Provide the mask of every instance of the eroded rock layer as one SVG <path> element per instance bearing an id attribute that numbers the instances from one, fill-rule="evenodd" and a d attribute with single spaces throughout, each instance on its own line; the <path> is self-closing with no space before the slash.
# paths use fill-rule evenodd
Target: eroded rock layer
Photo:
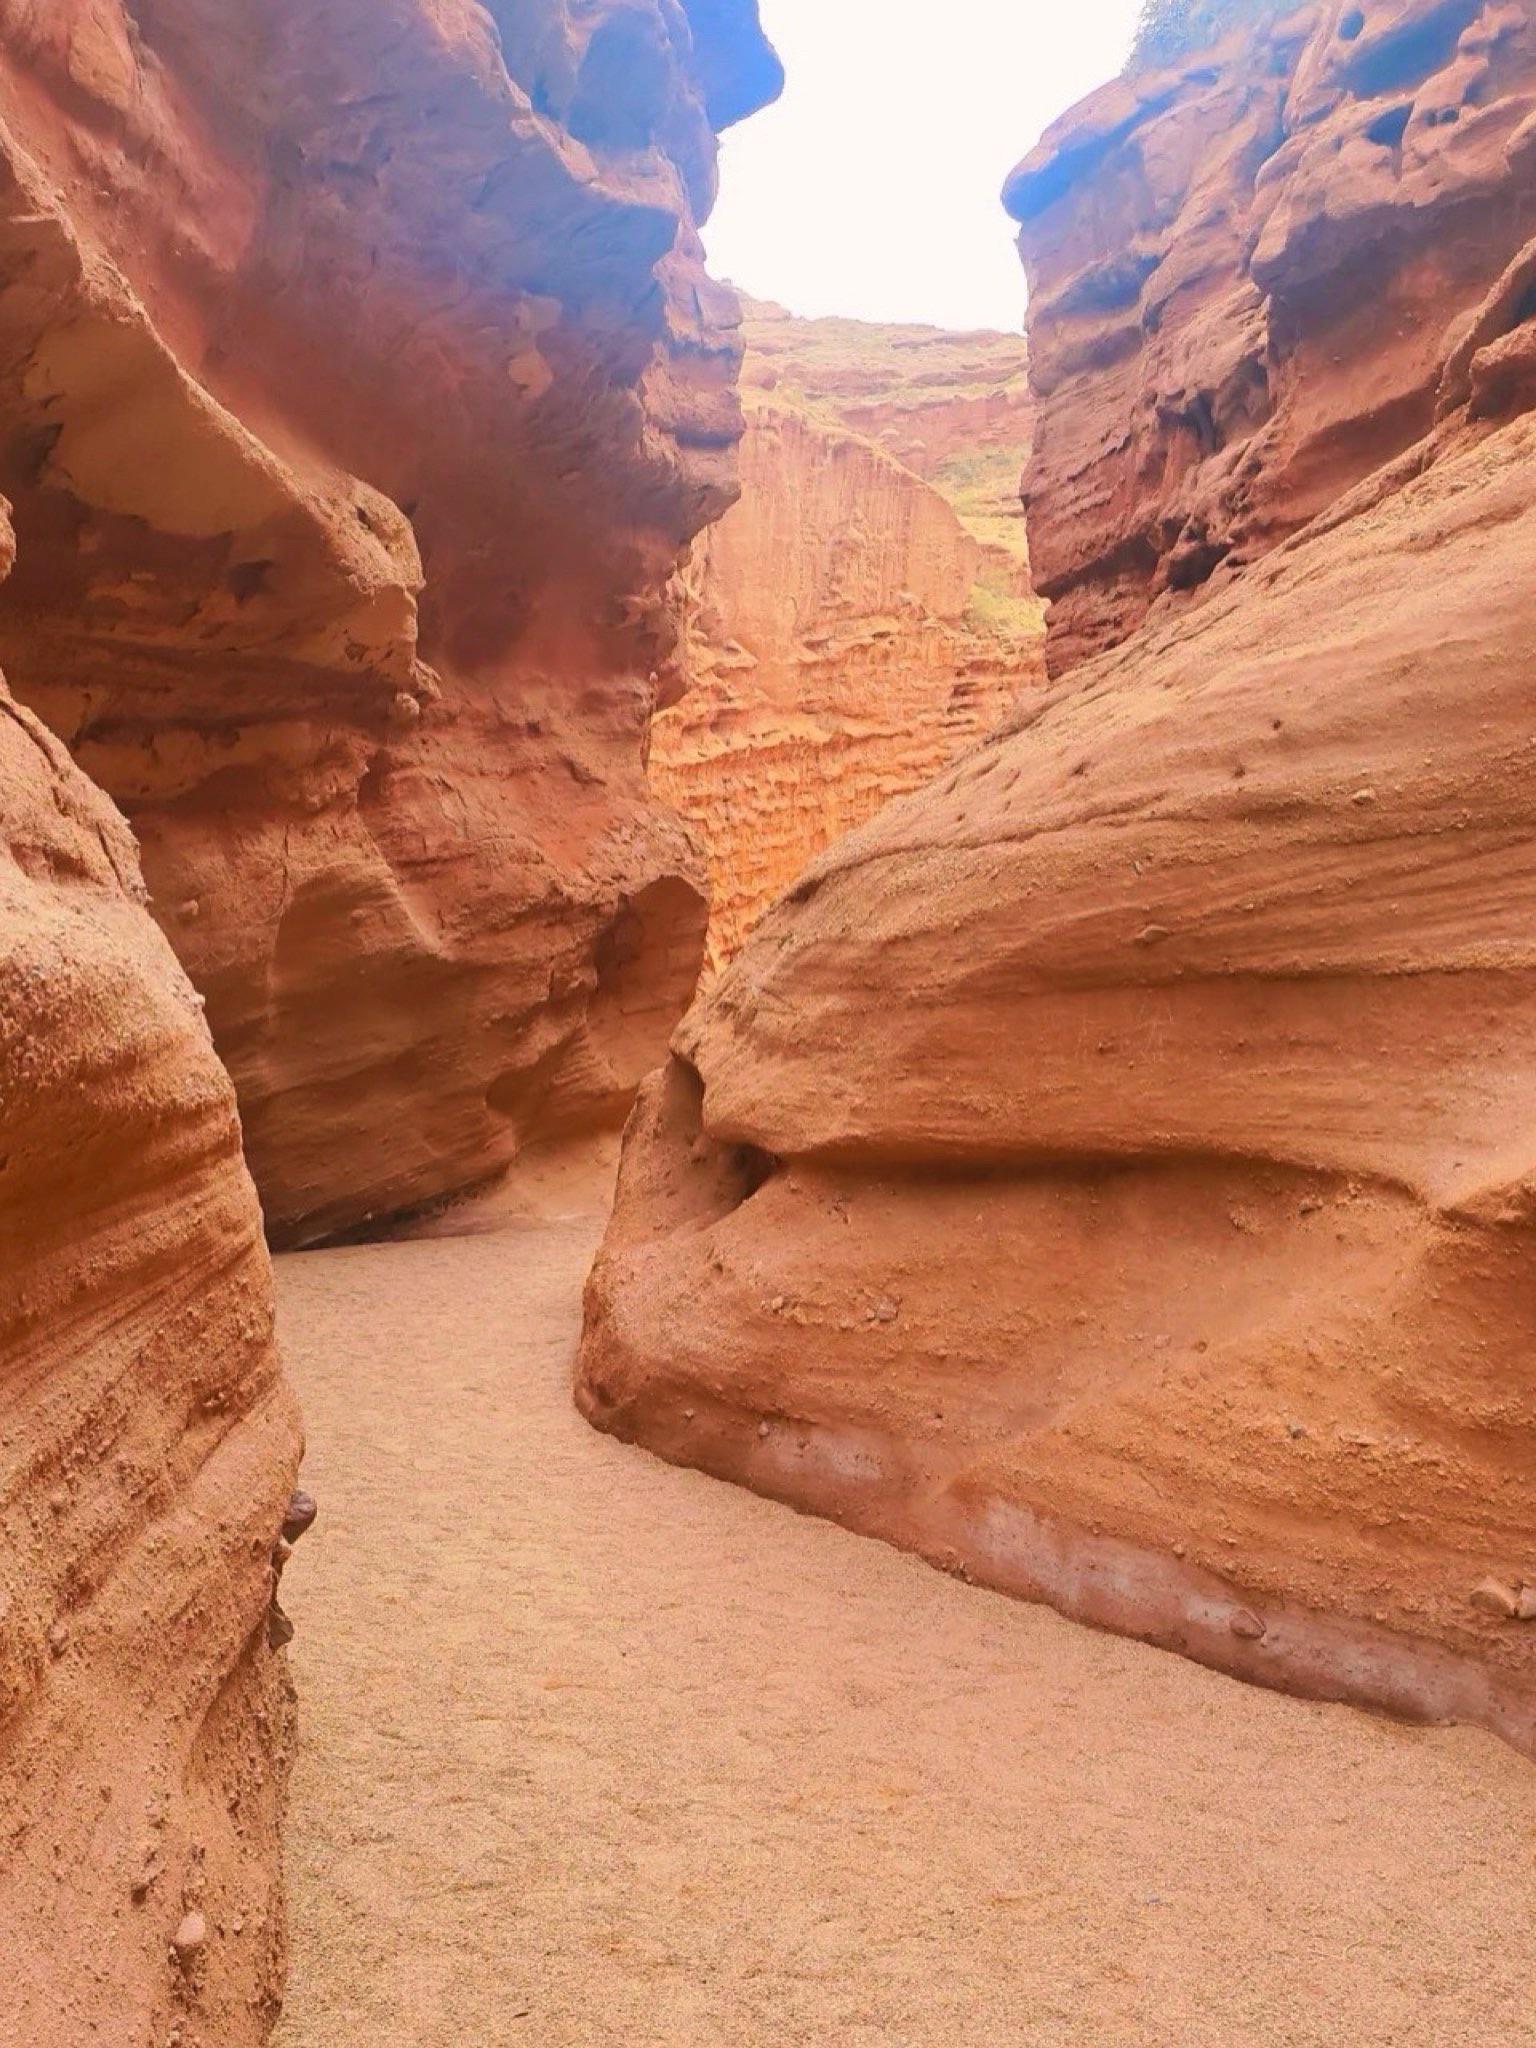
<path id="1" fill-rule="evenodd" d="M 1536 201 L 1536 21 L 1522 0 L 1331 0 L 1262 10 L 1263 21 L 1170 68 L 1114 82 L 1060 120 L 1011 178 L 1007 191 L 1031 277 L 1031 366 L 1039 414 L 1028 496 L 1037 587 L 1052 603 L 1050 661 L 1056 672 L 1126 635 L 1158 599 L 1169 602 L 1254 560 L 1431 429 L 1448 375 L 1487 296 L 1515 263 L 1506 309 L 1528 316 Z M 1524 371 L 1489 358 L 1473 409 L 1504 404 L 1504 384 Z"/>
<path id="2" fill-rule="evenodd" d="M 616 1218 L 591 1286 L 579 1399 L 595 1422 L 662 1451 L 920 1549 L 944 1565 L 1277 1686 L 1481 1722 L 1536 1753 L 1536 1177 L 1527 1112 L 1536 1092 L 1536 784 L 1530 731 L 1529 572 L 1536 529 L 1536 338 L 1520 256 L 1457 331 L 1416 443 L 1197 605 L 1163 612 L 1019 717 L 1017 728 L 816 861 L 687 1021 L 631 1124 Z M 1511 145 L 1497 213 L 1523 214 L 1528 158 Z M 1205 115 L 1164 127 L 1163 157 L 1196 148 Z M 1310 242 L 1326 243 L 1336 212 L 1322 185 Z M 1452 180 L 1462 123 L 1436 124 Z M 1463 115 L 1518 133 L 1517 109 Z"/>
<path id="3" fill-rule="evenodd" d="M 146 910 L 131 835 L 50 734 L 0 687 L 0 1927 L 0 2040 L 18 2044 L 108 2042 L 158 2048 L 171 2039 L 239 2048 L 264 2040 L 279 2002 L 284 1950 L 277 1839 L 290 1735 L 290 1687 L 267 1630 L 274 1552 L 298 1461 L 298 1425 L 273 1352 L 270 1278 L 255 1195 L 242 1164 L 234 1093 L 211 1048 L 199 1001 Z"/>
<path id="4" fill-rule="evenodd" d="M 892 799 L 920 785 L 997 725 L 1021 691 L 1043 679 L 1041 612 L 1030 591 L 1016 483 L 1028 436 L 1022 340 L 799 319 L 756 305 L 746 321 L 748 418 L 740 503 L 699 541 L 684 587 L 684 633 L 650 742 L 651 783 L 686 819 L 707 851 L 711 890 L 709 961 L 717 968 L 814 854 Z M 967 430 L 978 437 L 968 459 L 961 452 Z"/>
<path id="5" fill-rule="evenodd" d="M 749 0 L 644 0 L 598 5 L 402 0 L 68 0 L 46 9 L 0 0 L 0 484 L 15 500 L 21 562 L 0 607 L 0 653 L 13 683 L 131 818 L 158 916 L 199 989 L 240 1096 L 250 1159 L 275 1236 L 291 1241 L 359 1227 L 489 1177 L 533 1137 L 618 1116 L 689 993 L 703 947 L 703 875 L 684 834 L 646 792 L 641 747 L 669 631 L 659 600 L 681 546 L 732 501 L 739 422 L 734 299 L 704 277 L 694 227 L 713 197 L 716 128 L 772 94 L 779 76 Z"/>
<path id="6" fill-rule="evenodd" d="M 983 582 L 988 589 L 1029 599 L 1028 541 L 1018 482 L 1031 450 L 1034 412 L 1025 339 L 1020 333 L 948 330 L 919 325 L 880 325 L 844 318 L 803 319 L 767 302 L 744 300 L 744 387 L 860 433 L 936 487 L 983 546 Z"/>

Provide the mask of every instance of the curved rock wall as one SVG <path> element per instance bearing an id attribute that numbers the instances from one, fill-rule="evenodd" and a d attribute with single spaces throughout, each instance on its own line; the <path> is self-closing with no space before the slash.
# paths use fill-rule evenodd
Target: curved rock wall
<path id="1" fill-rule="evenodd" d="M 1536 1082 L 1528 567 L 1536 541 L 1536 368 L 1530 256 L 1523 248 L 1444 340 L 1445 305 L 1383 335 L 1386 409 L 1416 332 L 1443 366 L 1418 417 L 1424 435 L 1352 488 L 1343 461 L 1323 514 L 1187 609 L 1169 607 L 1020 715 L 1016 728 L 816 861 L 685 1024 L 631 1123 L 615 1221 L 591 1284 L 579 1396 L 593 1421 L 663 1452 L 908 1544 L 953 1569 L 1281 1687 L 1483 1723 L 1536 1754 L 1536 1381 L 1532 1374 L 1533 1173 L 1525 1108 Z M 1533 194 L 1520 91 L 1426 132 L 1425 190 L 1450 188 L 1483 126 L 1505 137 L 1491 218 L 1520 223 Z M 1354 359 L 1301 352 L 1286 419 L 1317 418 L 1375 377 L 1362 330 Z M 1353 215 L 1350 148 L 1289 244 L 1321 250 Z M 1131 621 L 1085 573 L 1063 643 L 1124 633 Z M 1206 147 L 1208 108 L 1166 110 L 1157 160 L 1173 165 Z M 1080 213 L 1115 215 L 1119 158 L 1078 162 Z M 1225 361 L 1246 314 L 1208 300 L 1207 344 Z M 1046 560 L 1070 520 L 1099 560 L 1086 498 L 1046 527 Z M 1153 417 L 1129 368 L 1107 422 Z M 1043 463 L 1054 467 L 1048 336 Z M 1505 9 L 1498 62 L 1524 46 Z M 1421 260 L 1441 276 L 1464 260 L 1451 248 Z"/>
<path id="2" fill-rule="evenodd" d="M 1188 593 L 1235 574 L 1427 433 L 1462 326 L 1536 233 L 1536 22 L 1518 0 L 1329 0 L 1285 11 L 1165 70 L 1116 81 L 1059 120 L 1007 185 L 1031 282 L 1031 364 L 1039 418 L 1028 491 L 1036 585 L 1051 602 L 1049 659 L 1056 674 L 1131 631 L 1155 601 L 1184 602 Z"/>
<path id="3" fill-rule="evenodd" d="M 1016 482 L 1024 447 L 1022 341 L 837 321 L 798 321 L 773 308 L 752 305 L 746 325 L 748 413 L 740 503 L 699 541 L 685 581 L 684 636 L 667 689 L 678 698 L 655 718 L 649 751 L 652 786 L 682 814 L 707 852 L 711 895 L 709 961 L 717 969 L 812 856 L 895 797 L 917 787 L 996 727 L 1023 690 L 1043 680 L 1040 615 L 1029 589 Z M 846 423 L 852 415 L 880 433 L 878 443 Z M 891 451 L 924 460 L 931 482 Z M 972 456 L 962 454 L 967 426 L 978 432 Z M 1012 517 L 1001 502 L 1000 476 L 1014 500 Z"/>
<path id="4" fill-rule="evenodd" d="M 273 1351 L 270 1278 L 255 1195 L 242 1164 L 234 1094 L 211 1046 L 200 1003 L 145 909 L 131 835 L 53 737 L 0 686 L 0 1845 L 0 1922 L 5 1929 L 0 2038 L 19 2044 L 110 2042 L 141 2048 L 194 2038 L 241 2048 L 265 2039 L 279 2000 L 284 1952 L 277 1837 L 291 1731 L 289 1682 L 267 1634 L 275 1548 L 298 1464 L 298 1424 Z"/>
<path id="5" fill-rule="evenodd" d="M 735 496 L 735 298 L 705 278 L 694 228 L 714 196 L 714 125 L 751 110 L 779 81 L 751 0 L 483 7 L 474 0 L 281 0 L 255 11 L 236 0 L 0 0 L 0 485 L 15 501 L 20 567 L 0 604 L 0 654 L 14 685 L 132 820 L 159 918 L 198 987 L 240 1096 L 250 1162 L 280 1242 L 357 1229 L 490 1177 L 536 1136 L 619 1117 L 694 983 L 705 929 L 703 874 L 684 833 L 646 793 L 641 750 L 670 630 L 661 597 L 680 548 Z"/>

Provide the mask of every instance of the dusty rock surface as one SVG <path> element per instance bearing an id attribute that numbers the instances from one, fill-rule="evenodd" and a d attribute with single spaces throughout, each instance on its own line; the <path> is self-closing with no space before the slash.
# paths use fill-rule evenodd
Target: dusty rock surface
<path id="1" fill-rule="evenodd" d="M 982 1576 L 1263 1681 L 1480 1721 L 1536 1752 L 1536 1630 L 1517 1617 L 1521 1587 L 1536 1583 L 1536 1389 L 1531 1362 L 1532 1159 L 1525 1135 L 1536 1070 L 1528 566 L 1536 539 L 1536 425 L 1515 366 L 1531 359 L 1518 268 L 1492 292 L 1446 377 L 1436 431 L 1222 591 L 1080 668 L 1011 735 L 887 812 L 814 863 L 686 1023 L 631 1127 L 614 1226 L 593 1280 L 580 1397 L 593 1420 L 665 1453 L 882 1532 Z M 1490 1576 L 1517 1612 L 1471 1597 Z"/>
<path id="2" fill-rule="evenodd" d="M 307 1476 L 326 1508 L 288 1573 L 304 1714 L 290 1840 L 296 1950 L 282 2048 L 829 2048 L 953 2048 L 1028 2041 L 1035 2048 L 1471 2048 L 1521 2048 L 1530 2040 L 1529 1957 L 1536 1942 L 1536 1774 L 1485 1735 L 1425 1730 L 1245 1689 L 1193 1665 L 956 1584 L 909 1558 L 603 1441 L 569 1407 L 569 1361 L 595 1222 L 578 1218 L 510 1235 L 343 1249 L 278 1261 L 284 1341 L 313 1426 Z"/>
<path id="3" fill-rule="evenodd" d="M 1036 584 L 1051 603 L 1049 660 L 1057 672 L 1126 635 L 1155 601 L 1174 606 L 1253 561 L 1426 434 L 1445 405 L 1465 402 L 1467 339 L 1497 289 L 1506 294 L 1471 402 L 1495 414 L 1533 374 L 1520 330 L 1536 302 L 1536 20 L 1523 0 L 1331 0 L 1260 10 L 1261 19 L 1173 67 L 1114 82 L 1061 118 L 1008 183 L 1031 283 L 1031 371 L 1039 410 L 1028 494 Z"/>
<path id="4" fill-rule="evenodd" d="M 645 787 L 641 745 L 670 628 L 661 595 L 683 543 L 732 502 L 739 422 L 735 296 L 706 279 L 695 231 L 715 192 L 715 129 L 770 97 L 780 77 L 749 0 L 538 0 L 272 0 L 3 0 L 0 10 L 0 485 L 15 501 L 21 562 L 0 603 L 0 655 L 13 684 L 131 818 L 158 916 L 199 990 L 241 1100 L 249 1157 L 275 1237 L 292 1240 L 360 1227 L 489 1177 L 535 1137 L 621 1115 L 696 979 L 706 918 L 698 857 Z"/>
<path id="5" fill-rule="evenodd" d="M 273 1348 L 270 1274 L 229 1082 L 214 1056 L 198 1000 L 145 908 L 135 849 L 122 819 L 72 764 L 62 744 L 0 686 L 0 1963 L 0 2041 L 16 2048 L 252 2048 L 266 2038 L 281 1984 L 284 1942 L 276 1844 L 291 1738 L 289 1680 L 266 1635 L 273 1551 L 298 1462 L 298 1424 Z"/>
<path id="6" fill-rule="evenodd" d="M 742 501 L 699 541 L 682 590 L 684 633 L 649 744 L 651 785 L 686 819 L 707 854 L 710 883 L 709 965 L 718 968 L 814 854 L 892 799 L 922 784 L 997 725 L 1020 695 L 1043 680 L 1042 613 L 1030 590 L 1017 481 L 1029 437 L 1024 343 L 1017 337 L 795 319 L 776 308 L 750 303 L 745 327 L 748 430 L 742 454 Z"/>

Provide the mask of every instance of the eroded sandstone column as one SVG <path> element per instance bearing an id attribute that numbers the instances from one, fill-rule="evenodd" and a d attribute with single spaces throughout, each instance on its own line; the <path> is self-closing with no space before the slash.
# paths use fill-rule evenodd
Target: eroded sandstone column
<path id="1" fill-rule="evenodd" d="M 267 1635 L 273 1555 L 299 1456 L 297 1418 L 273 1348 L 270 1276 L 255 1194 L 242 1162 L 234 1093 L 214 1054 L 199 1000 L 145 908 L 135 849 L 121 818 L 73 765 L 60 742 L 0 687 L 0 1928 L 0 2037 L 8 2043 L 241 2048 L 265 2039 L 280 1992 L 284 1951 L 278 1835 L 291 1734 L 290 1686 Z"/>

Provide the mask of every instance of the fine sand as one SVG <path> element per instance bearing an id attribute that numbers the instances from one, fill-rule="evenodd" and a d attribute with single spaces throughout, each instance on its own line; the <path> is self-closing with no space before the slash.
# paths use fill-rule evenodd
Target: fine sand
<path id="1" fill-rule="evenodd" d="M 1253 1691 L 1171 1657 L 948 1580 L 915 1560 L 601 1439 L 576 1418 L 568 1393 L 582 1278 L 599 1222 L 570 1214 L 495 1231 L 295 1256 L 278 1265 L 287 1355 L 308 1413 L 307 1480 L 322 1508 L 285 1581 L 304 1728 L 290 1827 L 293 1970 L 282 2048 L 1102 2048 L 1497 2048 L 1536 2042 L 1536 1772 L 1484 1735 L 1414 1728 Z"/>

